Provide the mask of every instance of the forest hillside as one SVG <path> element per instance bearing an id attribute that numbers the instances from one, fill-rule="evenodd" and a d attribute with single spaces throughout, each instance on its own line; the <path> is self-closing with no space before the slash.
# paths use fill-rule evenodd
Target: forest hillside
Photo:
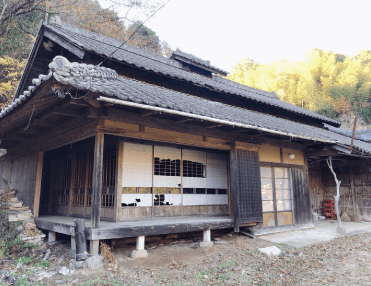
<path id="1" fill-rule="evenodd" d="M 371 51 L 363 50 L 353 57 L 337 54 L 330 51 L 326 52 L 318 49 L 312 49 L 300 60 L 294 61 L 282 60 L 267 64 L 260 64 L 250 59 L 242 60 L 232 68 L 228 78 L 234 81 L 263 90 L 276 92 L 280 99 L 337 120 L 342 122 L 344 128 L 351 128 L 356 114 L 359 118 L 356 129 L 366 129 L 371 122 Z"/>
<path id="2" fill-rule="evenodd" d="M 143 0 L 139 1 L 127 0 L 106 0 L 111 2 L 110 10 L 102 8 L 98 1 L 94 0 L 2 0 L 0 3 L 0 110 L 10 103 L 15 92 L 28 56 L 38 30 L 38 25 L 41 20 L 47 20 L 54 15 L 59 15 L 63 21 L 106 36 L 111 37 L 164 56 L 168 56 L 172 53 L 170 47 L 165 41 L 161 41 L 158 35 L 152 30 L 144 25 L 135 16 L 131 17 L 131 11 L 135 10 L 144 16 L 151 14 L 159 7 L 161 1 L 153 0 Z M 120 16 L 118 11 L 126 11 L 125 16 Z M 130 36 L 136 31 L 133 37 Z"/>

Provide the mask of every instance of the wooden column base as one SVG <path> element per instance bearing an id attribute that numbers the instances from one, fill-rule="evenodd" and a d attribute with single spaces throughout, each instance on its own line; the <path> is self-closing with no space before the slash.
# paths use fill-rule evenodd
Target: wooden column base
<path id="1" fill-rule="evenodd" d="M 99 240 L 90 240 L 90 254 L 93 255 L 98 255 L 99 253 Z"/>

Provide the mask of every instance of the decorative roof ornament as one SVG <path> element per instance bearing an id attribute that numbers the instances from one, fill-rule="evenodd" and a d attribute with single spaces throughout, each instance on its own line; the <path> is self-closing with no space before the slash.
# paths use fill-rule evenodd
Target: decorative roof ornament
<path id="1" fill-rule="evenodd" d="M 80 64 L 76 62 L 70 63 L 65 57 L 61 56 L 56 56 L 53 60 L 49 65 L 50 70 L 53 72 L 53 75 L 56 80 L 63 84 L 71 84 L 71 85 L 75 82 L 90 80 L 94 78 L 104 79 L 109 80 L 116 80 L 118 76 L 115 70 L 108 68 L 91 65 L 84 64 Z"/>

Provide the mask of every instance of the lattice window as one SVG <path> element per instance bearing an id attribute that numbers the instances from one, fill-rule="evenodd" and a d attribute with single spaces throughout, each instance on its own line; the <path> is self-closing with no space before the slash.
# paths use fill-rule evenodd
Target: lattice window
<path id="1" fill-rule="evenodd" d="M 63 160 L 62 181 L 62 188 L 64 189 L 68 189 L 70 188 L 71 180 L 71 158 L 69 157 L 64 157 Z"/>
<path id="2" fill-rule="evenodd" d="M 104 207 L 114 207 L 114 197 L 116 196 L 112 195 L 108 194 L 109 195 L 102 195 L 102 201 L 101 206 Z"/>
<path id="3" fill-rule="evenodd" d="M 78 189 L 85 188 L 86 175 L 86 171 L 88 155 L 86 151 L 75 154 L 76 155 L 76 159 L 74 177 L 73 184 L 74 182 L 73 187 Z"/>
<path id="4" fill-rule="evenodd" d="M 165 159 L 161 159 L 155 156 L 154 160 L 155 168 L 154 173 L 155 175 L 166 176 L 180 176 L 180 160 L 176 159 L 176 160 Z"/>
<path id="5" fill-rule="evenodd" d="M 84 192 L 86 190 L 82 189 L 74 189 L 73 191 L 72 204 L 76 206 L 84 206 L 85 195 Z"/>
<path id="6" fill-rule="evenodd" d="M 88 172 L 87 179 L 87 188 L 92 188 L 93 176 L 94 156 L 94 152 L 91 150 L 87 152 L 87 174 Z"/>
<path id="7" fill-rule="evenodd" d="M 116 145 L 109 145 L 104 148 L 103 163 L 103 187 L 113 187 L 115 186 L 116 174 Z"/>
<path id="8" fill-rule="evenodd" d="M 205 178 L 206 176 L 205 171 L 206 169 L 204 164 L 196 162 L 185 160 L 183 160 L 183 176 L 186 177 L 196 177 Z"/>
<path id="9" fill-rule="evenodd" d="M 52 193 L 54 193 L 53 198 L 53 205 L 57 206 L 68 205 L 69 199 L 69 195 L 66 190 L 56 190 Z"/>

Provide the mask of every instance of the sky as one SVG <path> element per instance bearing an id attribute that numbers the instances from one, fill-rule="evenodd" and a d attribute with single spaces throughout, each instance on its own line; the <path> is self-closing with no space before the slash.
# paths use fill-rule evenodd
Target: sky
<path id="1" fill-rule="evenodd" d="M 261 63 L 268 63 L 283 59 L 292 60 L 300 59 L 309 50 L 316 48 L 352 56 L 361 50 L 371 50 L 371 45 L 369 11 L 371 7 L 371 1 L 351 0 L 347 1 L 341 0 L 334 1 L 330 0 L 296 0 L 292 1 L 286 0 L 172 0 L 145 24 L 154 30 L 161 40 L 168 42 L 173 50 L 178 48 L 205 60 L 210 60 L 211 64 L 229 72 L 234 65 L 244 58 L 249 58 Z"/>

